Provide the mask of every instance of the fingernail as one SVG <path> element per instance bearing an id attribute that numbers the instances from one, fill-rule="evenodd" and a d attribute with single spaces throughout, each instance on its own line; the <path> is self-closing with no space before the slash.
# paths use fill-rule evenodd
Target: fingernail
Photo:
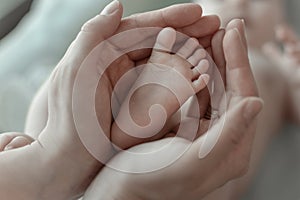
<path id="1" fill-rule="evenodd" d="M 237 32 L 238 34 L 239 36 L 240 34 L 240 32 L 238 28 L 234 28 L 233 30 Z"/>
<path id="2" fill-rule="evenodd" d="M 117 0 L 115 0 L 113 1 L 105 7 L 102 11 L 100 15 L 102 15 L 107 16 L 112 14 L 118 10 L 120 6 L 120 2 Z"/>
<path id="3" fill-rule="evenodd" d="M 244 33 L 245 33 L 246 27 L 245 20 L 243 19 L 241 19 L 241 21 Z"/>
<path id="4" fill-rule="evenodd" d="M 234 29 L 230 29 L 227 33 L 229 35 L 231 35 L 231 37 L 236 37 L 236 36 L 240 38 L 241 39 L 240 33 L 238 29 L 236 28 L 232 28 Z"/>
<path id="5" fill-rule="evenodd" d="M 244 19 L 240 19 L 244 27 L 245 27 L 245 20 Z"/>
<path id="6" fill-rule="evenodd" d="M 257 116 L 261 111 L 263 107 L 264 103 L 262 99 L 254 97 L 250 99 L 249 99 L 247 104 L 244 110 L 244 116 L 248 123 L 251 123 Z"/>

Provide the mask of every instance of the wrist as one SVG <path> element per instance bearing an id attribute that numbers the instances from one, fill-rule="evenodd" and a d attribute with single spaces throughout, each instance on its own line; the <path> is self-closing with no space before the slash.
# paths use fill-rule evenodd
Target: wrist
<path id="1" fill-rule="evenodd" d="M 45 188 L 40 192 L 44 195 L 39 199 L 53 199 L 53 194 L 58 195 L 55 199 L 68 199 L 77 197 L 83 194 L 83 193 L 93 180 L 103 165 L 92 156 L 83 146 L 79 139 L 70 137 L 67 133 L 58 134 L 53 132 L 49 132 L 50 130 L 45 129 L 38 139 L 38 143 L 40 144 L 40 151 L 42 152 L 43 158 L 44 173 L 48 175 L 45 181 Z"/>

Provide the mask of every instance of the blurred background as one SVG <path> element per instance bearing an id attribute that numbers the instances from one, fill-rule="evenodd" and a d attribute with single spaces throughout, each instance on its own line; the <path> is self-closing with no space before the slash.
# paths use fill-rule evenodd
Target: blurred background
<path id="1" fill-rule="evenodd" d="M 100 12 L 110 0 L 0 0 L 0 119 L 0 132 L 11 131 L 23 131 L 28 108 L 33 97 L 36 92 L 41 85 L 47 78 L 54 67 L 61 58 L 69 45 L 75 37 L 83 23 Z M 299 128 L 293 125 L 287 125 L 275 139 L 270 146 L 261 165 L 261 169 L 247 194 L 243 199 L 248 200 L 252 199 L 259 200 L 300 200 L 300 132 Z M 125 16 L 135 13 L 159 8 L 178 3 L 189 2 L 185 0 L 121 0 L 124 5 Z M 300 5 L 300 0 L 286 0 L 286 11 L 289 23 L 300 33 L 300 15 L 299 11 Z"/>

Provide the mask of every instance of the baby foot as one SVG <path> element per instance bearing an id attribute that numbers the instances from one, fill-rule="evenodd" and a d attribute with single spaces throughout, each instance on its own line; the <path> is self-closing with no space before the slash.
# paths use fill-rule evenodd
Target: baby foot
<path id="1" fill-rule="evenodd" d="M 157 38 L 155 46 L 151 56 L 148 62 L 144 67 L 125 100 L 122 104 L 118 115 L 112 127 L 111 139 L 114 144 L 123 149 L 126 149 L 137 144 L 154 140 L 161 138 L 170 131 L 170 125 L 166 124 L 171 117 L 187 100 L 190 97 L 197 93 L 205 87 L 209 80 L 209 75 L 205 74 L 209 67 L 209 62 L 205 59 L 206 55 L 205 50 L 201 48 L 197 40 L 192 38 L 187 40 L 183 46 L 178 50 L 176 54 L 171 53 L 176 40 L 176 31 L 170 28 L 166 28 L 160 32 Z"/>
<path id="2" fill-rule="evenodd" d="M 28 145 L 30 145 L 34 140 L 34 139 L 27 135 L 20 133 L 4 133 L 0 135 L 0 152 L 18 148 Z"/>

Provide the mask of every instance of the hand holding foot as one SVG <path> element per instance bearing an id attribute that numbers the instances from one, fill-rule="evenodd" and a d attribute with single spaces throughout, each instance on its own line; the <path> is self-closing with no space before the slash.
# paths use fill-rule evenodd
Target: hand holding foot
<path id="1" fill-rule="evenodd" d="M 170 129 L 163 129 L 170 118 L 187 100 L 187 99 L 200 91 L 205 87 L 209 80 L 209 75 L 204 73 L 206 73 L 210 64 L 206 58 L 206 51 L 201 47 L 196 39 L 192 38 L 188 39 L 176 53 L 172 55 L 172 50 L 175 44 L 176 36 L 176 31 L 170 28 L 166 28 L 159 33 L 151 56 L 147 64 L 142 67 L 142 71 L 130 90 L 128 95 L 121 106 L 120 111 L 112 127 L 112 142 L 120 148 L 125 149 L 141 143 L 159 139 L 163 137 L 171 131 Z M 159 106 L 156 111 L 152 106 Z"/>
<path id="2" fill-rule="evenodd" d="M 222 115 L 220 120 L 209 129 L 205 134 L 211 136 L 218 135 L 221 130 L 220 138 L 216 138 L 217 142 L 214 147 L 206 156 L 201 156 L 201 149 L 209 147 L 214 144 L 215 140 L 209 140 L 203 143 L 203 136 L 192 143 L 191 147 L 179 159 L 159 170 L 146 173 L 125 173 L 106 167 L 98 176 L 85 194 L 85 199 L 94 199 L 100 196 L 104 196 L 108 199 L 124 197 L 124 190 L 127 199 L 148 199 L 149 197 L 155 199 L 200 199 L 209 193 L 220 187 L 228 181 L 234 178 L 244 175 L 247 171 L 251 153 L 251 148 L 255 133 L 257 116 L 262 108 L 262 100 L 257 97 L 257 90 L 251 70 L 247 54 L 247 45 L 239 21 L 234 20 L 228 26 L 225 35 L 221 34 L 217 34 L 213 40 L 215 41 L 213 47 L 214 53 L 218 52 L 215 56 L 219 64 L 223 64 L 227 67 L 224 81 L 226 85 L 226 92 L 233 94 L 228 106 L 220 104 L 219 108 L 227 112 L 227 114 Z M 185 140 L 177 137 L 172 139 L 174 141 L 170 151 L 152 157 L 151 162 L 145 162 L 143 157 L 132 157 L 124 152 L 117 155 L 111 162 L 123 163 L 130 169 L 139 169 L 150 165 L 150 167 L 167 159 L 177 153 L 175 150 L 180 148 L 189 142 Z M 141 145 L 132 148 L 136 152 L 143 152 L 146 150 L 150 154 L 163 146 L 168 145 L 171 139 L 165 139 Z M 113 186 L 116 186 L 114 192 L 109 194 L 106 191 Z M 111 177 L 115 177 L 108 184 L 106 180 Z M 170 188 L 178 188 L 175 190 L 170 190 Z M 219 69 L 224 69 L 221 65 Z M 225 95 L 219 93 L 215 95 Z M 186 191 L 192 191 L 187 194 Z"/>

